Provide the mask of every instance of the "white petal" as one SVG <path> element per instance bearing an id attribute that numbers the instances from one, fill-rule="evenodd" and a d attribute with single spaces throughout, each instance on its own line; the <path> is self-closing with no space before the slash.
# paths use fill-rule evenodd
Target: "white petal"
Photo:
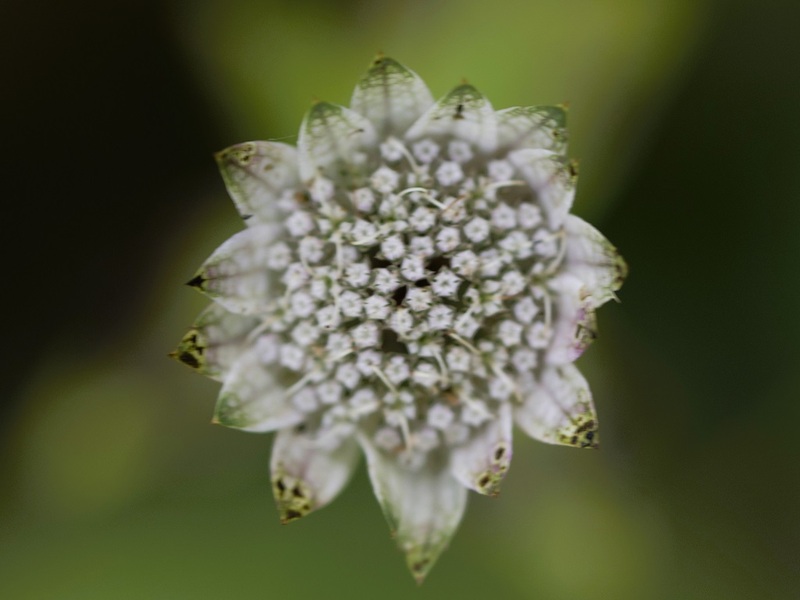
<path id="1" fill-rule="evenodd" d="M 215 409 L 214 422 L 229 427 L 258 432 L 272 431 L 296 425 L 306 417 L 286 398 L 284 385 L 277 381 L 273 373 L 258 362 L 258 358 L 252 353 L 248 353 L 235 363 L 226 377 Z"/>
<path id="2" fill-rule="evenodd" d="M 381 137 L 385 137 L 392 134 L 401 135 L 433 104 L 433 97 L 422 79 L 415 73 L 390 58 L 380 57 L 375 60 L 367 73 L 356 86 L 351 101 L 351 109 L 364 116 L 370 120 Z"/>
<path id="3" fill-rule="evenodd" d="M 367 459 L 369 473 L 375 493 L 394 536 L 406 556 L 408 566 L 417 581 L 422 581 L 450 540 L 462 518 L 466 505 L 467 490 L 450 474 L 446 460 L 439 453 L 431 453 L 426 458 L 426 462 L 417 470 L 410 470 L 399 463 L 396 457 L 379 450 L 367 436 L 361 436 L 360 441 Z"/>
<path id="4" fill-rule="evenodd" d="M 363 172 L 366 167 L 367 152 L 377 144 L 377 137 L 373 126 L 366 118 L 351 110 L 334 104 L 319 102 L 308 111 L 301 126 L 298 142 L 300 177 L 307 182 L 319 174 L 335 181 Z"/>
<path id="5" fill-rule="evenodd" d="M 585 379 L 573 364 L 545 368 L 539 377 L 529 374 L 522 378 L 520 385 L 524 397 L 521 405 L 515 407 L 514 414 L 515 421 L 520 428 L 533 438 L 549 443 L 567 445 L 584 448 L 597 448 L 599 440 L 597 430 L 597 420 L 590 390 Z"/>
<path id="6" fill-rule="evenodd" d="M 510 152 L 508 158 L 525 180 L 537 194 L 540 203 L 544 208 L 548 224 L 551 229 L 557 229 L 562 226 L 574 200 L 576 175 L 574 164 L 564 157 L 548 150 L 536 149 L 523 149 Z"/>
<path id="7" fill-rule="evenodd" d="M 221 245 L 202 266 L 188 285 L 197 288 L 230 311 L 241 314 L 255 314 L 266 306 L 269 297 L 270 275 L 266 267 L 271 244 L 276 240 L 280 230 L 276 225 L 261 224 L 244 230 L 234 235 Z"/>
<path id="8" fill-rule="evenodd" d="M 216 303 L 212 303 L 197 318 L 191 328 L 182 339 L 172 356 L 198 372 L 219 381 L 244 350 L 246 336 L 256 327 L 258 320 L 254 318 L 231 313 Z"/>
<path id="9" fill-rule="evenodd" d="M 512 418 L 510 404 L 502 403 L 496 418 L 492 419 L 473 434 L 472 438 L 462 445 L 454 448 L 451 455 L 451 465 L 452 473 L 461 484 L 479 493 L 494 496 L 498 494 L 500 484 L 508 470 L 512 454 Z"/>
<path id="10" fill-rule="evenodd" d="M 296 149 L 288 144 L 262 141 L 255 141 L 235 145 L 217 153 L 215 157 L 229 193 L 242 217 L 250 224 L 274 222 L 278 219 L 278 200 L 284 192 L 297 188 L 299 181 Z"/>
<path id="11" fill-rule="evenodd" d="M 566 248 L 565 265 L 566 271 L 574 275 L 583 282 L 591 298 L 592 305 L 597 307 L 617 296 L 613 293 L 620 288 L 627 274 L 627 265 L 614 246 L 594 227 L 574 215 L 568 215 L 565 222 L 566 240 Z"/>
<path id="12" fill-rule="evenodd" d="M 596 320 L 592 298 L 583 282 L 569 274 L 563 273 L 549 281 L 549 287 L 555 291 L 552 328 L 553 334 L 547 353 L 546 362 L 553 365 L 559 365 L 573 362 L 579 358 L 597 336 Z"/>
<path id="13" fill-rule="evenodd" d="M 279 510 L 281 522 L 288 523 L 322 507 L 334 499 L 347 484 L 358 462 L 359 448 L 349 429 L 339 430 L 335 428 L 313 432 L 301 431 L 296 428 L 282 430 L 276 435 L 271 458 L 271 473 L 273 492 Z"/>
<path id="14" fill-rule="evenodd" d="M 456 138 L 466 141 L 486 153 L 492 153 L 497 147 L 497 121 L 495 113 L 488 99 L 471 85 L 463 84 L 452 91 L 433 106 L 414 123 L 406 134 L 406 139 L 410 141 L 430 137 L 441 139 Z"/>
<path id="15" fill-rule="evenodd" d="M 563 155 L 566 150 L 567 135 L 566 124 L 566 113 L 563 108 L 555 106 L 535 106 L 533 107 L 511 107 L 497 112 L 498 128 L 498 146 L 510 150 L 528 148 L 546 149 Z"/>

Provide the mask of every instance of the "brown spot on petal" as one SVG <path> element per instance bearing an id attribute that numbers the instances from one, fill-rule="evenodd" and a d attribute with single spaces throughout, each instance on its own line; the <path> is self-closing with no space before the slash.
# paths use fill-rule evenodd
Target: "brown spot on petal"
<path id="1" fill-rule="evenodd" d="M 193 369 L 197 369 L 201 366 L 197 358 L 188 352 L 181 352 L 178 356 L 178 360 L 179 360 Z"/>
<path id="2" fill-rule="evenodd" d="M 591 413 L 583 413 L 574 417 L 570 425 L 564 427 L 559 433 L 558 439 L 561 443 L 575 447 L 597 449 L 599 446 L 599 438 L 597 421 Z"/>
<path id="3" fill-rule="evenodd" d="M 192 328 L 183 338 L 175 351 L 170 354 L 171 357 L 176 359 L 193 369 L 202 373 L 206 363 L 203 357 L 206 349 L 203 339 L 198 330 Z"/>
<path id="4" fill-rule="evenodd" d="M 504 457 L 505 453 L 505 447 L 501 445 L 496 448 L 494 456 L 495 461 L 499 461 Z"/>
<path id="5" fill-rule="evenodd" d="M 289 509 L 284 513 L 284 517 L 283 522 L 286 523 L 300 518 L 304 515 L 302 513 Z"/>
<path id="6" fill-rule="evenodd" d="M 281 522 L 285 524 L 298 519 L 310 513 L 313 509 L 310 490 L 306 483 L 301 480 L 286 475 L 280 474 L 274 477 L 272 482 L 273 492 L 278 508 Z"/>

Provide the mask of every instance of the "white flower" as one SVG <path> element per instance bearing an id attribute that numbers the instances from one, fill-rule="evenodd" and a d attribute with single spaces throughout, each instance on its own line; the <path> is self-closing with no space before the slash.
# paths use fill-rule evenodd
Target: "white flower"
<path id="1" fill-rule="evenodd" d="M 445 268 L 440 271 L 434 278 L 431 288 L 436 295 L 440 297 L 453 297 L 456 293 L 461 280 L 453 273 L 449 270 Z"/>
<path id="2" fill-rule="evenodd" d="M 483 242 L 489 236 L 489 223 L 484 219 L 480 217 L 476 217 L 466 224 L 463 229 L 465 236 L 471 241 L 475 243 Z"/>
<path id="3" fill-rule="evenodd" d="M 436 170 L 436 178 L 442 186 L 449 186 L 454 185 L 463 179 L 464 174 L 459 163 L 451 161 L 444 161 Z"/>
<path id="4" fill-rule="evenodd" d="M 273 490 L 283 522 L 292 521 L 328 504 L 346 485 L 363 451 L 375 491 L 415 577 L 422 579 L 447 544 L 462 517 L 468 489 L 495 496 L 511 461 L 512 423 L 538 440 L 580 447 L 597 447 L 597 421 L 588 385 L 572 363 L 595 337 L 594 309 L 614 297 L 627 271 L 623 261 L 602 234 L 570 212 L 577 177 L 565 153 L 564 110 L 553 107 L 512 108 L 498 111 L 473 86 L 462 84 L 436 103 L 420 77 L 394 61 L 380 57 L 356 87 L 350 108 L 317 102 L 302 121 L 297 148 L 278 142 L 246 142 L 221 151 L 216 157 L 228 190 L 248 226 L 219 247 L 189 282 L 213 300 L 181 342 L 175 356 L 199 372 L 223 382 L 214 421 L 251 432 L 277 431 L 271 462 Z"/>
<path id="5" fill-rule="evenodd" d="M 419 255 L 406 257 L 402 262 L 399 270 L 403 277 L 412 282 L 420 280 L 425 277 L 425 265 L 423 257 Z"/>
<path id="6" fill-rule="evenodd" d="M 396 234 L 388 238 L 381 243 L 381 249 L 385 258 L 390 261 L 396 261 L 405 255 L 405 244 L 403 241 L 402 236 Z"/>

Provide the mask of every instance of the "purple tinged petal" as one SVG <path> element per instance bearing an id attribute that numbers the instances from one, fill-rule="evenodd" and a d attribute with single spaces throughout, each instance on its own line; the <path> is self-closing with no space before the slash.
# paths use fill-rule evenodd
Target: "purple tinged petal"
<path id="1" fill-rule="evenodd" d="M 530 436 L 543 442 L 583 448 L 598 448 L 599 442 L 597 419 L 590 390 L 585 379 L 573 364 L 547 367 L 538 375 L 528 374 L 521 379 L 520 388 L 523 394 L 522 403 L 514 408 L 514 418 L 517 425 Z"/>
<path id="2" fill-rule="evenodd" d="M 616 297 L 614 292 L 621 288 L 628 271 L 627 265 L 615 247 L 595 228 L 575 215 L 568 215 L 565 224 L 566 241 L 565 270 L 582 281 L 589 295 L 592 306 L 597 307 Z"/>
<path id="3" fill-rule="evenodd" d="M 593 299 L 585 283 L 567 272 L 554 278 L 549 284 L 552 289 L 557 292 L 555 296 L 553 321 L 551 326 L 553 331 L 551 344 L 547 352 L 547 364 L 559 365 L 573 362 L 579 358 L 597 336 L 597 326 Z"/>
<path id="4" fill-rule="evenodd" d="M 509 468 L 512 454 L 512 417 L 510 404 L 504 403 L 499 406 L 498 415 L 480 428 L 474 434 L 466 443 L 453 449 L 451 455 L 451 467 L 454 477 L 464 486 L 484 495 L 495 496 L 499 494 L 499 487 Z"/>
<path id="5" fill-rule="evenodd" d="M 573 162 L 560 155 L 548 150 L 538 149 L 523 149 L 510 152 L 508 156 L 509 161 L 514 165 L 522 177 L 532 188 L 545 212 L 545 216 L 551 231 L 562 227 L 574 200 L 577 173 Z"/>

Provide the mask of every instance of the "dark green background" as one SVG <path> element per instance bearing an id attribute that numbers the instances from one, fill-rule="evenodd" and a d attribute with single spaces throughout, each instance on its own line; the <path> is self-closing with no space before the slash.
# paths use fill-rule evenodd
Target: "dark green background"
<path id="1" fill-rule="evenodd" d="M 11 0 L 0 6 L 3 204 L 4 326 L 0 511 L 0 596 L 11 599 L 416 598 L 790 599 L 800 596 L 800 465 L 796 431 L 800 416 L 800 297 L 800 4 L 789 2 L 657 0 L 326 2 L 247 1 L 71 2 Z M 244 139 L 292 138 L 312 97 L 347 103 L 352 86 L 378 49 L 417 69 L 438 96 L 466 76 L 498 106 L 570 102 L 571 154 L 582 162 L 576 212 L 592 221 L 620 248 L 632 268 L 619 303 L 600 311 L 601 338 L 579 362 L 592 385 L 602 424 L 602 449 L 587 453 L 517 438 L 513 468 L 498 500 L 473 496 L 461 529 L 423 587 L 417 590 L 394 547 L 363 471 L 332 506 L 288 528 L 279 526 L 267 486 L 269 439 L 208 425 L 217 386 L 165 358 L 205 301 L 181 284 L 216 246 L 240 227 L 211 159 L 211 152 Z"/>

